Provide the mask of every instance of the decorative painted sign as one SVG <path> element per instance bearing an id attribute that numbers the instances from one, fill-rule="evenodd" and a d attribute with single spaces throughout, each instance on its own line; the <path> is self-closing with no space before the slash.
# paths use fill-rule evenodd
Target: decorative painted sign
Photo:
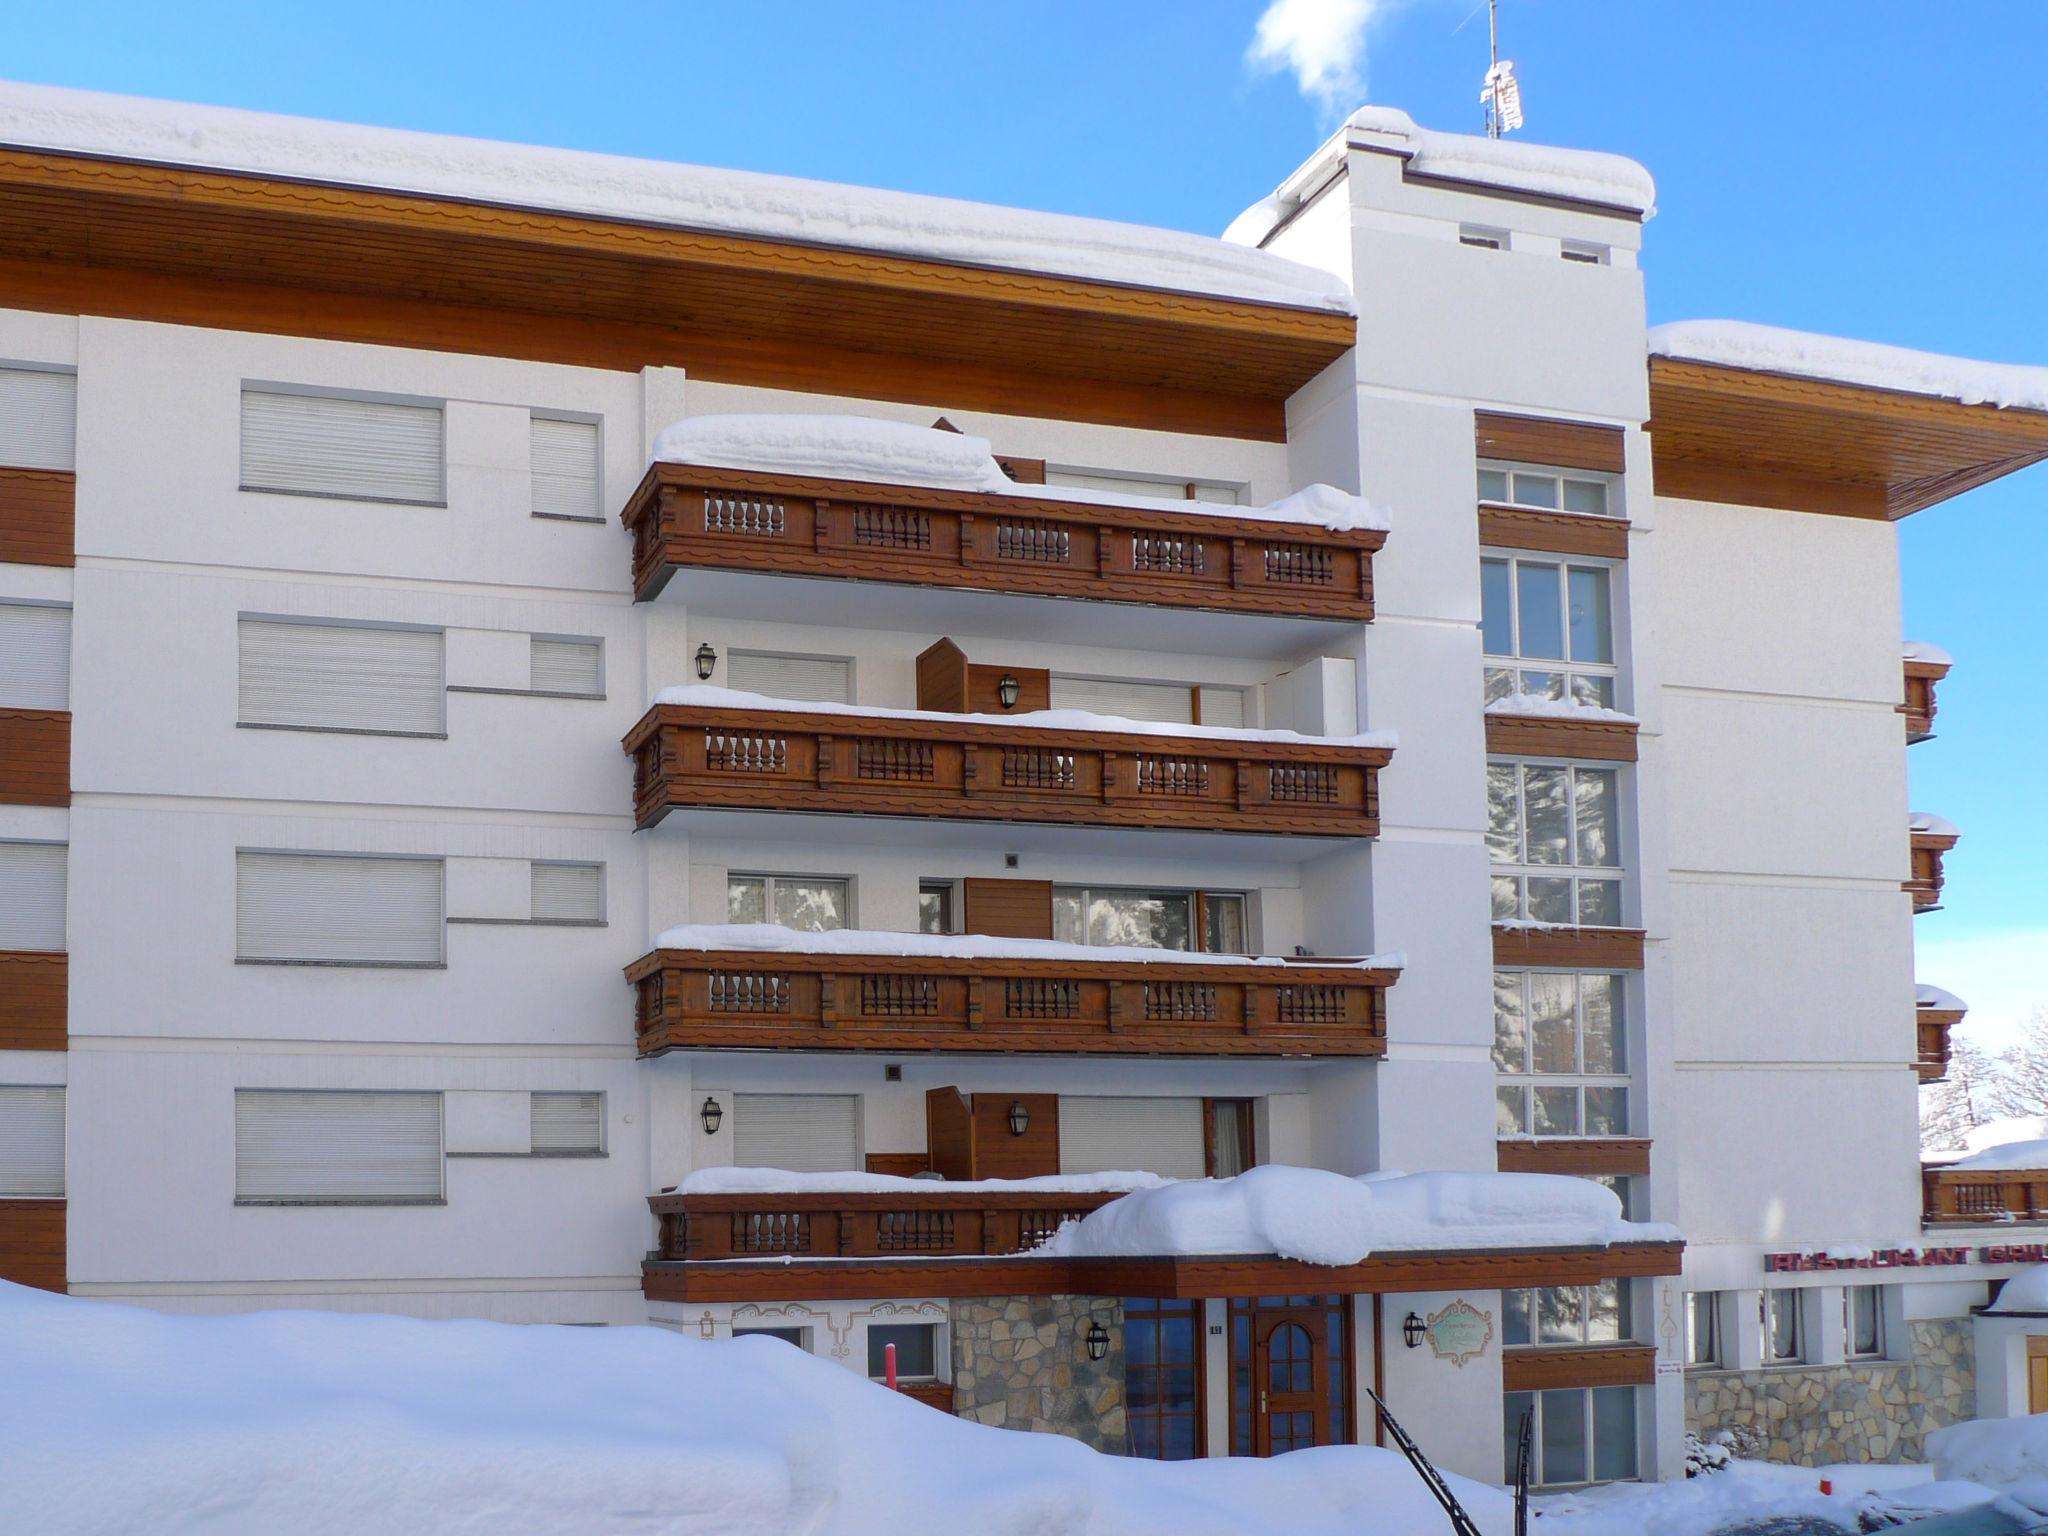
<path id="1" fill-rule="evenodd" d="M 1461 1298 L 1427 1317 L 1425 1333 L 1435 1358 L 1451 1360 L 1460 1369 L 1468 1360 L 1482 1355 L 1495 1334 L 1491 1314 L 1479 1311 Z"/>
<path id="2" fill-rule="evenodd" d="M 2048 1262 L 2048 1244 L 2036 1243 L 1994 1245 L 1982 1247 L 1977 1251 L 1980 1261 L 1988 1264 Z"/>
<path id="3" fill-rule="evenodd" d="M 1972 1261 L 1968 1248 L 1896 1248 L 1878 1250 L 1860 1255 L 1839 1257 L 1814 1252 L 1768 1253 L 1763 1256 L 1765 1271 L 1773 1273 L 1882 1269 L 1916 1267 L 1945 1267 L 1965 1265 Z"/>

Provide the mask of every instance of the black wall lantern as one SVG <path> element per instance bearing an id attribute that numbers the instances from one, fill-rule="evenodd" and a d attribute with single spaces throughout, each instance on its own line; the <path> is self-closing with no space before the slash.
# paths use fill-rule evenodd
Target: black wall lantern
<path id="1" fill-rule="evenodd" d="M 1031 1118 L 1027 1107 L 1020 1101 L 1012 1101 L 1007 1113 L 1007 1124 L 1012 1135 L 1022 1137 L 1029 1128 Z"/>
<path id="2" fill-rule="evenodd" d="M 700 644 L 695 654 L 695 670 L 700 681 L 709 681 L 715 670 L 718 658 L 716 650 L 707 642 Z"/>
<path id="3" fill-rule="evenodd" d="M 715 1135 L 721 1125 L 724 1113 L 722 1106 L 715 1097 L 707 1096 L 700 1109 L 700 1119 L 706 1135 Z"/>
<path id="4" fill-rule="evenodd" d="M 1411 1311 L 1404 1319 L 1402 1325 L 1402 1337 L 1407 1347 L 1412 1349 L 1420 1346 L 1426 1335 L 1426 1327 L 1421 1317 L 1416 1313 Z"/>
<path id="5" fill-rule="evenodd" d="M 997 690 L 999 701 L 1004 709 L 1013 708 L 1018 702 L 1021 692 L 1021 683 L 1015 674 L 1006 672 L 998 681 Z"/>
<path id="6" fill-rule="evenodd" d="M 1099 1320 L 1091 1319 L 1085 1335 L 1085 1346 L 1088 1357 L 1091 1361 L 1102 1361 L 1109 1351 L 1110 1335 Z"/>

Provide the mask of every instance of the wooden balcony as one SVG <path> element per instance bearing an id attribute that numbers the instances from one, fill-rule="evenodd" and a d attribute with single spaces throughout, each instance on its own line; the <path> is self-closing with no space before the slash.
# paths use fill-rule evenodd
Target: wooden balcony
<path id="1" fill-rule="evenodd" d="M 1931 988 L 1923 988 L 1915 1009 L 1917 1041 L 1916 1072 L 1923 1083 L 1939 1082 L 1945 1078 L 1951 1055 L 1950 1034 L 1968 1012 L 1959 999 Z"/>
<path id="2" fill-rule="evenodd" d="M 1378 832 L 1377 772 L 1391 760 L 1391 748 L 1311 740 L 1277 742 L 1227 737 L 1052 728 L 944 714 L 893 716 L 692 703 L 654 706 L 623 741 L 635 764 L 635 810 L 640 828 L 655 826 L 672 810 L 712 808 L 1335 837 L 1371 837 Z"/>
<path id="3" fill-rule="evenodd" d="M 852 1192 L 655 1195 L 648 1201 L 658 1223 L 657 1262 L 781 1258 L 979 1257 L 1016 1255 L 1041 1245 L 1066 1220 L 1077 1220 L 1120 1196 L 1118 1192 L 1020 1191 L 949 1188 L 933 1180 L 926 1189 L 884 1193 Z"/>
<path id="4" fill-rule="evenodd" d="M 1916 914 L 1938 910 L 1945 879 L 1944 858 L 1957 844 L 1959 836 L 1951 827 L 1939 822 L 1930 827 L 1922 827 L 1916 823 L 1910 830 L 1911 877 L 1901 885 L 1913 897 L 1913 909 Z"/>
<path id="5" fill-rule="evenodd" d="M 2048 1221 L 2048 1169 L 2005 1170 L 1930 1167 L 1923 1170 L 1923 1220 L 1926 1225 L 1980 1225 Z"/>
<path id="6" fill-rule="evenodd" d="M 1373 615 L 1372 558 L 1386 538 L 1377 530 L 1344 531 L 1203 511 L 1114 506 L 997 492 L 944 490 L 667 464 L 652 465 L 621 516 L 632 537 L 635 597 L 653 599 L 677 571 L 688 568 L 900 584 L 1350 622 L 1368 622 Z"/>
<path id="7" fill-rule="evenodd" d="M 1931 739 L 1933 723 L 1937 712 L 1936 685 L 1948 675 L 1953 663 L 1910 654 L 1903 659 L 1904 698 L 1897 711 L 1905 718 L 1908 744 L 1913 744 Z"/>
<path id="8" fill-rule="evenodd" d="M 1397 971 L 1341 964 L 993 958 L 659 949 L 625 969 L 635 992 L 635 1028 L 642 1057 L 680 1048 L 983 1052 L 1241 1057 L 1379 1057 L 1386 1047 L 1385 994 Z"/>

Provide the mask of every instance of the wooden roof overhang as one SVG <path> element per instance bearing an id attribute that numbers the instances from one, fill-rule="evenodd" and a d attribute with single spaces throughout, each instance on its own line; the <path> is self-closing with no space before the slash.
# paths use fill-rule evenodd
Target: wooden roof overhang
<path id="1" fill-rule="evenodd" d="M 1332 311 L 401 192 L 0 146 L 0 306 L 498 355 L 619 370 L 672 364 L 702 379 L 1266 440 L 1285 440 L 1284 401 L 1354 343 L 1355 319 Z"/>
<path id="2" fill-rule="evenodd" d="M 643 1266 L 643 1291 L 649 1300 L 696 1302 L 862 1299 L 906 1296 L 965 1297 L 1067 1294 L 1185 1299 L 1307 1294 L 1351 1294 L 1583 1284 L 1614 1277 L 1668 1276 L 1680 1273 L 1683 1242 L 1669 1241 L 1580 1248 L 1536 1248 L 1376 1254 L 1355 1265 L 1325 1266 L 1270 1255 L 1115 1258 L 1002 1257 L 699 1261 L 650 1261 Z"/>
<path id="3" fill-rule="evenodd" d="M 2048 413 L 1961 403 L 1922 395 L 1664 357 L 1650 358 L 1651 438 L 1656 492 L 1662 496 L 1889 520 L 1896 520 L 2048 458 Z"/>

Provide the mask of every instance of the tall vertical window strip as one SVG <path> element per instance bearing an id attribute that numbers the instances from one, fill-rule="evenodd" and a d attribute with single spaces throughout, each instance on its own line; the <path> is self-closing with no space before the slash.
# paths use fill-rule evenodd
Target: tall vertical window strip
<path id="1" fill-rule="evenodd" d="M 242 392 L 241 489 L 311 496 L 430 505 L 444 505 L 444 415 L 441 405 L 397 402 L 249 387 Z"/>
<path id="2" fill-rule="evenodd" d="M 75 467 L 76 376 L 68 370 L 0 366 L 0 467 L 68 471 Z"/>
<path id="3" fill-rule="evenodd" d="M 1133 1298 L 1124 1300 L 1125 1391 L 1130 1455 L 1161 1460 L 1192 1459 L 1204 1455 L 1201 1359 L 1203 1342 L 1202 1302 Z"/>
<path id="4" fill-rule="evenodd" d="M 1874 1284 L 1844 1287 L 1844 1329 L 1846 1353 L 1851 1357 L 1869 1359 L 1883 1356 L 1885 1352 L 1882 1297 L 1883 1288 Z"/>
<path id="5" fill-rule="evenodd" d="M 1493 916 L 1496 921 L 1527 920 L 1579 926 L 1619 926 L 1622 920 L 1618 775 L 1614 770 L 1527 762 L 1495 761 L 1488 766 L 1488 846 L 1493 865 Z"/>
<path id="6" fill-rule="evenodd" d="M 65 1195 L 65 1089 L 58 1085 L 0 1085 L 0 1196 L 53 1198 Z"/>
<path id="7" fill-rule="evenodd" d="M 1497 1070 L 1498 1133 L 1502 1136 L 1626 1137 L 1630 1132 L 1622 977 L 1610 974 L 1536 971 L 1495 971 L 1493 1059 Z"/>
<path id="8" fill-rule="evenodd" d="M 1503 555 L 1485 557 L 1481 563 L 1482 627 L 1487 702 L 1521 694 L 1614 709 L 1617 689 L 1610 568 L 1599 565 Z"/>
<path id="9" fill-rule="evenodd" d="M 238 722 L 243 725 L 361 733 L 436 736 L 445 733 L 444 634 L 438 630 L 243 617 L 238 624 L 239 658 Z"/>
<path id="10" fill-rule="evenodd" d="M 1801 1290 L 1789 1288 L 1764 1290 L 1760 1295 L 1760 1323 L 1762 1338 L 1762 1357 L 1765 1364 L 1799 1363 L 1807 1359 Z"/>
<path id="11" fill-rule="evenodd" d="M 443 863 L 442 859 L 315 853 L 240 851 L 236 857 L 236 959 L 241 962 L 382 966 L 437 966 L 444 960 Z"/>
<path id="12" fill-rule="evenodd" d="M 61 711 L 70 709 L 68 691 L 71 641 L 71 610 L 64 605 L 0 601 L 0 707 Z"/>
<path id="13" fill-rule="evenodd" d="M 1720 1322 L 1721 1293 L 1712 1291 L 1687 1292 L 1686 1303 L 1686 1364 L 1690 1367 L 1705 1368 L 1723 1365 Z"/>
<path id="14" fill-rule="evenodd" d="M 63 843 L 0 841 L 0 951 L 63 952 L 66 947 L 67 849 Z"/>
<path id="15" fill-rule="evenodd" d="M 533 415 L 530 428 L 531 450 L 532 512 L 538 517 L 602 522 L 599 427 L 597 423 Z"/>

